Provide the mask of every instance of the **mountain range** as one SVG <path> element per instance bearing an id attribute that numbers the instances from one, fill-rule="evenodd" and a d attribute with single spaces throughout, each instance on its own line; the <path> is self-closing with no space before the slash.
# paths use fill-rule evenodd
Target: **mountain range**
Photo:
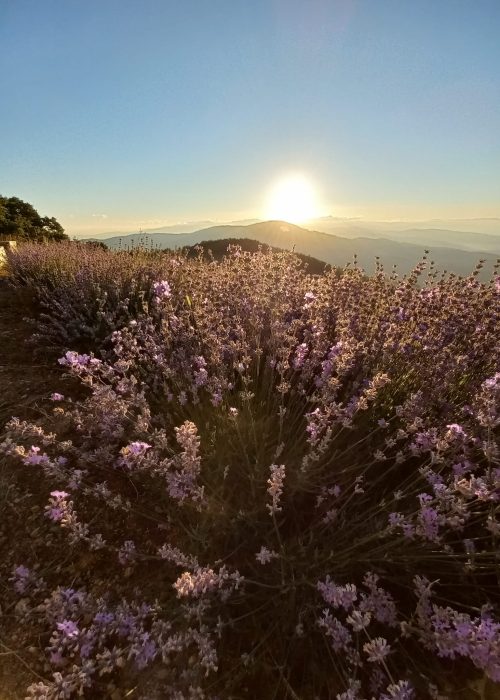
<path id="1" fill-rule="evenodd" d="M 335 266 L 343 266 L 353 260 L 355 254 L 360 266 L 370 273 L 374 272 L 377 255 L 387 272 L 396 264 L 399 274 L 408 273 L 423 256 L 425 247 L 430 250 L 428 258 L 434 261 L 437 268 L 465 276 L 471 272 L 480 259 L 485 261 L 480 277 L 485 280 L 491 277 L 493 266 L 500 255 L 500 237 L 488 234 L 473 234 L 436 229 L 410 229 L 393 232 L 394 239 L 363 235 L 354 236 L 351 228 L 349 237 L 300 227 L 283 221 L 262 222 L 213 226 L 199 230 L 187 232 L 154 231 L 99 239 L 111 248 L 131 248 L 141 245 L 154 249 L 175 249 L 223 239 L 251 239 L 272 247 L 295 251 L 315 258 Z M 457 242 L 469 246 L 470 235 L 478 236 L 478 245 L 482 250 L 461 249 L 457 246 L 452 246 L 453 239 L 450 234 L 463 234 L 456 237 Z"/>

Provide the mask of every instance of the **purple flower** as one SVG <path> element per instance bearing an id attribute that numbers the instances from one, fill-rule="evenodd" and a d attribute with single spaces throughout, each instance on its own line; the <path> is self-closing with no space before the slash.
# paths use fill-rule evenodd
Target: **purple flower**
<path id="1" fill-rule="evenodd" d="M 135 659 L 137 667 L 141 670 L 154 660 L 158 652 L 158 648 L 157 645 L 148 632 L 143 632 L 133 646 L 131 650 L 131 653 Z"/>
<path id="2" fill-rule="evenodd" d="M 153 283 L 153 289 L 155 296 L 159 299 L 165 299 L 171 297 L 171 288 L 168 282 L 164 280 Z"/>
<path id="3" fill-rule="evenodd" d="M 496 388 L 497 385 L 500 384 L 500 373 L 496 373 L 493 377 L 487 379 L 483 382 L 483 386 L 488 389 L 492 389 Z M 500 280 L 500 276 L 498 279 Z"/>
<path id="4" fill-rule="evenodd" d="M 378 663 L 382 662 L 391 652 L 390 646 L 385 638 L 377 637 L 362 646 L 366 654 L 369 662 Z"/>
<path id="5" fill-rule="evenodd" d="M 349 688 L 344 692 L 340 693 L 336 695 L 336 700 L 359 700 L 360 696 L 361 684 L 358 680 L 349 679 Z"/>
<path id="6" fill-rule="evenodd" d="M 422 506 L 418 516 L 419 526 L 417 529 L 418 534 L 422 535 L 426 539 L 433 542 L 439 542 L 439 526 L 442 520 L 438 512 L 435 508 L 426 505 Z"/>
<path id="7" fill-rule="evenodd" d="M 114 613 L 104 611 L 102 612 L 97 612 L 94 617 L 94 623 L 104 626 L 108 626 L 114 621 L 115 617 Z"/>
<path id="8" fill-rule="evenodd" d="M 370 572 L 364 578 L 363 583 L 369 590 L 369 594 L 362 593 L 362 599 L 359 608 L 362 611 L 367 611 L 373 614 L 377 621 L 392 627 L 398 626 L 397 617 L 397 609 L 396 604 L 392 596 L 377 584 L 378 580 L 378 576 Z"/>
<path id="9" fill-rule="evenodd" d="M 71 639 L 75 638 L 79 635 L 80 631 L 77 625 L 71 620 L 64 620 L 63 622 L 57 623 L 57 627 L 64 637 Z"/>
<path id="10" fill-rule="evenodd" d="M 193 573 L 185 572 L 177 579 L 173 586 L 176 591 L 179 598 L 186 597 L 198 598 L 213 591 L 219 590 L 224 600 L 224 594 L 238 588 L 243 579 L 237 571 L 231 574 L 225 566 L 224 566 L 220 568 L 218 573 L 208 567 L 197 567 Z"/>
<path id="11" fill-rule="evenodd" d="M 210 400 L 211 404 L 216 407 L 220 405 L 222 403 L 223 399 L 223 398 L 222 394 L 220 390 L 217 390 L 212 393 L 212 396 Z"/>
<path id="12" fill-rule="evenodd" d="M 38 466 L 42 464 L 48 464 L 49 460 L 48 456 L 44 453 L 40 455 L 40 448 L 33 445 L 28 453 L 23 460 L 24 465 Z"/>
<path id="13" fill-rule="evenodd" d="M 275 551 L 271 550 L 264 546 L 262 546 L 259 552 L 255 555 L 257 560 L 260 564 L 264 565 L 268 563 L 279 556 Z"/>
<path id="14" fill-rule="evenodd" d="M 400 681 L 397 683 L 390 684 L 387 688 L 387 693 L 382 695 L 380 700 L 413 700 L 415 697 L 415 692 L 411 684 L 407 681 Z"/>
<path id="15" fill-rule="evenodd" d="M 453 423 L 446 426 L 448 428 L 450 436 L 457 438 L 462 437 L 460 438 L 465 438 L 466 434 L 462 426 L 458 425 L 460 424 Z"/>
<path id="16" fill-rule="evenodd" d="M 338 585 L 331 580 L 328 574 L 324 582 L 319 581 L 317 584 L 317 588 L 325 601 L 330 605 L 335 608 L 343 607 L 347 612 L 351 609 L 357 599 L 358 595 L 356 586 L 354 584 Z"/>
<path id="17" fill-rule="evenodd" d="M 55 401 L 63 401 L 65 397 L 63 396 L 65 395 L 55 392 L 51 394 L 50 399 L 50 400 Z"/>
<path id="18" fill-rule="evenodd" d="M 121 457 L 118 461 L 118 464 L 128 469 L 132 469 L 141 465 L 144 457 L 149 449 L 151 449 L 151 445 L 142 441 L 136 441 L 127 445 L 120 450 Z"/>
<path id="19" fill-rule="evenodd" d="M 26 593 L 30 585 L 32 577 L 32 573 L 30 569 L 23 565 L 21 565 L 14 568 L 13 575 L 10 580 L 14 582 L 14 588 L 18 593 L 22 594 Z"/>
<path id="20" fill-rule="evenodd" d="M 50 495 L 57 500 L 60 500 L 68 498 L 70 494 L 64 491 L 60 491 L 56 490 L 51 492 L 50 491 Z"/>
<path id="21" fill-rule="evenodd" d="M 308 353 L 308 347 L 306 343 L 302 343 L 296 348 L 295 355 L 293 361 L 293 366 L 296 370 L 300 369 L 303 365 L 306 357 Z"/>
<path id="22" fill-rule="evenodd" d="M 136 547 L 134 542 L 130 540 L 126 540 L 118 551 L 118 559 L 121 565 L 125 565 L 131 563 L 135 561 L 137 557 Z"/>
<path id="23" fill-rule="evenodd" d="M 79 354 L 74 351 L 67 351 L 64 357 L 59 359 L 58 361 L 61 365 L 80 369 L 87 366 L 91 362 L 92 358 L 87 354 Z M 100 363 L 99 359 L 94 362 Z"/>
<path id="24" fill-rule="evenodd" d="M 146 451 L 152 446 L 145 442 L 140 441 L 136 441 L 131 443 L 125 448 L 129 454 L 136 456 L 144 455 Z"/>
<path id="25" fill-rule="evenodd" d="M 279 503 L 282 494 L 285 475 L 285 465 L 281 465 L 279 466 L 274 464 L 270 466 L 271 477 L 266 481 L 269 485 L 267 491 L 272 499 L 272 503 L 267 505 L 267 508 L 271 516 L 282 510 L 282 508 Z"/>
<path id="26" fill-rule="evenodd" d="M 362 612 L 358 610 L 354 610 L 347 618 L 347 621 L 352 627 L 355 632 L 359 632 L 368 627 L 371 621 L 371 612 Z"/>
<path id="27" fill-rule="evenodd" d="M 338 652 L 342 651 L 344 652 L 348 651 L 353 639 L 351 632 L 342 622 L 332 615 L 328 608 L 322 611 L 322 617 L 317 621 L 318 626 L 324 629 L 327 637 L 329 637 L 334 651 Z"/>

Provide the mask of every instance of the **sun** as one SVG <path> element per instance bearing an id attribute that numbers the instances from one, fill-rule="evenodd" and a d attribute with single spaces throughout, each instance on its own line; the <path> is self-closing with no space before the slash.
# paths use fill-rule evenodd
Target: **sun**
<path id="1" fill-rule="evenodd" d="M 293 174 L 285 177 L 274 184 L 269 191 L 266 208 L 266 218 L 272 220 L 283 220 L 292 223 L 302 223 L 318 216 L 318 208 L 317 195 L 313 184 L 306 176 L 299 174 Z"/>

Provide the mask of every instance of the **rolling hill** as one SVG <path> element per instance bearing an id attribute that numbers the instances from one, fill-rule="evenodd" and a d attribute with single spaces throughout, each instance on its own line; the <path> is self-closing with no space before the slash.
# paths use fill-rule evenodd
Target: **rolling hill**
<path id="1" fill-rule="evenodd" d="M 114 237 L 102 241 L 112 248 L 128 248 L 140 245 L 158 249 L 172 249 L 195 245 L 208 241 L 245 238 L 254 240 L 271 247 L 295 251 L 335 266 L 342 266 L 352 261 L 355 254 L 361 267 L 371 274 L 375 268 L 375 257 L 379 257 L 386 270 L 390 271 L 395 264 L 400 274 L 409 272 L 423 256 L 425 244 L 377 238 L 362 237 L 348 238 L 307 229 L 281 221 L 269 221 L 243 225 L 229 225 L 215 226 L 189 233 L 168 233 L 136 234 Z M 498 256 L 493 253 L 477 252 L 433 245 L 430 249 L 429 259 L 433 260 L 439 270 L 445 270 L 464 276 L 469 274 L 481 258 L 486 262 L 480 276 L 484 280 L 489 279 Z"/>
<path id="2" fill-rule="evenodd" d="M 407 221 L 372 221 L 361 219 L 351 219 L 335 217 L 325 217 L 309 222 L 308 227 L 331 234 L 348 238 L 384 238 L 400 242 L 413 243 L 417 245 L 446 247 L 471 251 L 479 251 L 500 254 L 500 219 L 434 220 L 413 222 Z"/>
<path id="3" fill-rule="evenodd" d="M 195 246 L 187 246 L 183 249 L 187 252 L 188 257 L 195 257 L 198 253 L 198 249 L 202 247 L 205 259 L 211 257 L 216 261 L 221 261 L 223 257 L 227 254 L 228 246 L 233 245 L 239 245 L 245 252 L 255 253 L 263 245 L 254 239 L 240 238 L 234 238 L 230 239 L 223 239 L 203 241 Z M 320 275 L 330 268 L 329 264 L 307 255 L 298 252 L 297 255 L 306 266 L 307 270 L 310 274 Z M 265 250 L 271 249 L 274 252 L 280 252 L 282 249 L 270 246 L 265 246 Z"/>

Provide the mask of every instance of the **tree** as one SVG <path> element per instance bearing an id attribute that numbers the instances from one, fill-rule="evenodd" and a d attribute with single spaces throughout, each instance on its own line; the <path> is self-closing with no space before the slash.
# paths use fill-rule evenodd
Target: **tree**
<path id="1" fill-rule="evenodd" d="M 42 241 L 46 240 L 57 241 L 67 240 L 68 236 L 64 232 L 64 230 L 54 217 L 42 217 L 32 205 L 16 197 L 5 197 L 0 195 L 0 238 L 27 241 Z"/>
<path id="2" fill-rule="evenodd" d="M 91 241 L 87 241 L 81 242 L 86 246 L 91 248 L 108 250 L 108 247 L 104 242 L 96 240 L 89 240 Z"/>

